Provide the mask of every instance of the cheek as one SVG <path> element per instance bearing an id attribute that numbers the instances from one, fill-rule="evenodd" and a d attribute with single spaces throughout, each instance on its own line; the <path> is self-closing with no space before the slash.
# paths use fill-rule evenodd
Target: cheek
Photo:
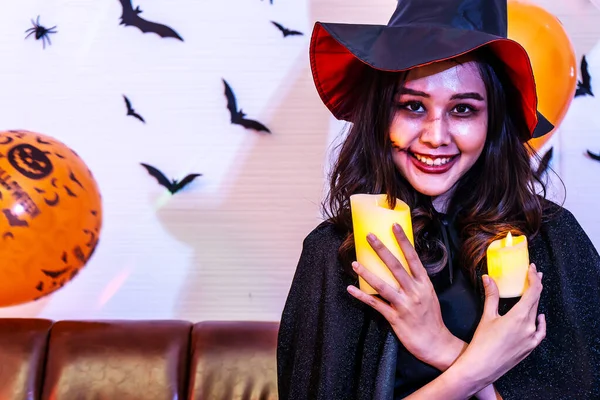
<path id="1" fill-rule="evenodd" d="M 479 155 L 484 147 L 487 135 L 487 116 L 486 119 L 482 121 L 472 121 L 465 123 L 456 124 L 453 130 L 453 138 L 460 152 L 464 154 L 470 154 Z"/>
<path id="2" fill-rule="evenodd" d="M 390 127 L 390 140 L 402 149 L 408 148 L 411 142 L 419 135 L 421 123 L 415 120 L 411 121 L 404 118 L 396 117 L 392 123 Z"/>

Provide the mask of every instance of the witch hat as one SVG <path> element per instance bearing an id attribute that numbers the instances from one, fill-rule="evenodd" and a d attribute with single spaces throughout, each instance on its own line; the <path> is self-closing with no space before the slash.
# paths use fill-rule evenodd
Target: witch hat
<path id="1" fill-rule="evenodd" d="M 532 66 L 526 50 L 517 42 L 507 38 L 507 0 L 398 0 L 397 7 L 387 25 L 377 25 L 315 22 L 309 49 L 312 74 L 318 92 L 324 103 L 337 119 L 352 121 L 353 98 L 357 86 L 366 68 L 398 72 L 463 55 L 484 46 L 488 46 L 505 65 L 508 76 L 520 91 L 525 118 L 530 131 L 531 137 L 541 137 L 555 128 L 537 109 L 537 96 Z"/>

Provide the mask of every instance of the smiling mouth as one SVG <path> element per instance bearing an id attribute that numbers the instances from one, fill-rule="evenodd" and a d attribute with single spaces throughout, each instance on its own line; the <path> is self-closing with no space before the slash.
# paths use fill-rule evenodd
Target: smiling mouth
<path id="1" fill-rule="evenodd" d="M 447 155 L 435 156 L 418 154 L 418 153 L 409 152 L 409 154 L 421 163 L 428 166 L 442 166 L 450 162 L 455 159 L 459 155 Z"/>

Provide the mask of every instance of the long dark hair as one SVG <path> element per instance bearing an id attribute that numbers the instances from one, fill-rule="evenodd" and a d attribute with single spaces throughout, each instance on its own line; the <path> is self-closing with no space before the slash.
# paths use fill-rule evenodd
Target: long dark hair
<path id="1" fill-rule="evenodd" d="M 536 152 L 522 139 L 530 136 L 522 109 L 519 92 L 506 74 L 505 67 L 491 51 L 484 47 L 473 52 L 487 92 L 489 116 L 486 142 L 482 154 L 456 184 L 447 208 L 456 214 L 455 224 L 462 238 L 458 261 L 475 281 L 478 272 L 485 272 L 486 250 L 490 243 L 510 231 L 514 235 L 526 235 L 530 241 L 538 232 L 542 221 L 542 204 L 535 186 L 536 181 L 530 163 L 530 155 Z M 427 234 L 433 229 L 435 212 L 430 197 L 417 192 L 399 173 L 392 159 L 392 146 L 389 136 L 389 129 L 395 112 L 394 95 L 398 85 L 405 78 L 405 74 L 379 71 L 367 68 L 360 87 L 356 88 L 357 97 L 353 102 L 353 124 L 338 149 L 339 153 L 330 173 L 328 194 L 322 203 L 324 215 L 346 236 L 339 250 L 339 255 L 347 271 L 354 275 L 349 266 L 355 255 L 349 197 L 356 193 L 386 194 L 392 208 L 397 198 L 407 203 L 412 211 L 415 247 L 423 264 L 430 274 L 438 272 L 446 265 L 448 252 L 443 243 L 437 236 Z M 538 180 L 543 198 L 547 192 L 544 183 Z"/>

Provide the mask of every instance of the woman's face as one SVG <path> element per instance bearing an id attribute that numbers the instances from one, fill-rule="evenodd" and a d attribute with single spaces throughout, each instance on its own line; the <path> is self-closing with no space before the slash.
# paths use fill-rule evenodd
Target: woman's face
<path id="1" fill-rule="evenodd" d="M 403 86 L 399 86 L 395 99 L 396 107 L 395 116 L 390 129 L 390 138 L 394 147 L 393 160 L 400 172 L 416 190 L 423 194 L 435 197 L 447 193 L 455 184 L 475 163 L 483 150 L 486 139 L 488 122 L 487 93 L 476 62 L 466 59 L 459 64 L 449 61 L 436 63 L 414 69 L 409 72 Z"/>

